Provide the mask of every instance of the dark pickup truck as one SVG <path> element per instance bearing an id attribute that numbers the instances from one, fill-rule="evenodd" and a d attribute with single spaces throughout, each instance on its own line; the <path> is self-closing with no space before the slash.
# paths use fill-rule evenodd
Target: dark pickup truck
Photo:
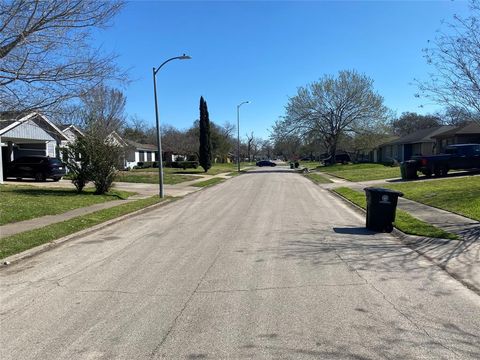
<path id="1" fill-rule="evenodd" d="M 419 171 L 428 177 L 434 174 L 437 176 L 446 176 L 449 170 L 457 170 L 480 169 L 480 144 L 460 144 L 456 145 L 451 145 L 446 148 L 444 153 L 438 155 L 413 157 L 417 171 Z"/>

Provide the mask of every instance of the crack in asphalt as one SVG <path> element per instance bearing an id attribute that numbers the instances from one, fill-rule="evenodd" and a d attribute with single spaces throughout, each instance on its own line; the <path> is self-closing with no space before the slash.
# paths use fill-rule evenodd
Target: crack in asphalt
<path id="1" fill-rule="evenodd" d="M 438 341 L 424 328 L 420 326 L 414 321 L 406 314 L 399 309 L 392 301 L 388 299 L 385 293 L 384 293 L 372 283 L 370 282 L 357 271 L 357 269 L 350 265 L 347 260 L 343 259 L 341 255 L 334 249 L 336 256 L 346 265 L 349 270 L 353 272 L 361 279 L 370 286 L 377 292 L 382 296 L 383 300 L 389 304 L 392 308 L 418 330 L 422 332 L 429 338 L 436 343 L 448 351 L 458 356 L 460 355 L 453 350 L 442 343 Z"/>
<path id="2" fill-rule="evenodd" d="M 221 293 L 247 292 L 267 291 L 274 290 L 286 290 L 291 289 L 310 288 L 333 287 L 338 287 L 361 286 L 365 286 L 365 283 L 348 283 L 346 284 L 313 284 L 309 285 L 287 286 L 265 287 L 261 288 L 245 289 L 239 289 L 217 290 L 202 290 L 196 292 L 198 293 L 206 294 Z"/>
<path id="3" fill-rule="evenodd" d="M 168 329 L 166 333 L 160 342 L 150 354 L 150 358 L 154 358 L 161 348 L 176 325 L 178 320 L 182 315 L 196 293 L 201 284 L 210 270 L 216 262 L 220 254 L 222 248 L 219 247 L 215 256 L 212 262 L 199 280 L 195 288 L 185 302 L 182 308 L 177 315 Z"/>
<path id="4" fill-rule="evenodd" d="M 182 308 L 179 312 L 174 319 L 172 323 L 158 345 L 154 348 L 150 355 L 150 358 L 154 358 L 160 350 L 163 345 L 175 327 L 179 319 L 183 314 L 187 307 L 190 303 L 196 293 L 197 293 L 200 286 L 218 259 L 222 250 L 226 246 L 224 241 L 220 244 L 222 245 L 217 248 L 217 251 L 211 263 L 206 270 L 202 275 L 194 289 L 185 302 Z M 237 222 L 232 232 L 236 233 L 241 223 Z M 252 206 L 255 199 L 251 199 L 250 203 L 247 205 L 249 210 Z"/>

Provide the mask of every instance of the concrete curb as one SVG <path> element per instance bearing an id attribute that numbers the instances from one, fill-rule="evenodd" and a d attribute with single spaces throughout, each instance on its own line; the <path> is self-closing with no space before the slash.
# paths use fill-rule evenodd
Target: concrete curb
<path id="1" fill-rule="evenodd" d="M 480 296 L 480 288 L 469 280 L 464 278 L 461 274 L 456 271 L 449 266 L 441 263 L 439 260 L 434 257 L 429 255 L 427 251 L 422 251 L 414 246 L 421 241 L 427 239 L 435 240 L 436 239 L 406 234 L 394 227 L 394 228 L 391 234 L 400 240 L 404 244 L 414 251 L 422 256 L 443 270 L 454 279 L 458 281 L 463 285 Z M 334 191 L 330 189 L 325 189 L 335 196 L 343 201 L 358 213 L 363 215 L 367 212 L 362 208 Z M 462 241 L 460 240 L 446 240 L 449 241 Z"/>
<path id="2" fill-rule="evenodd" d="M 136 216 L 141 214 L 146 213 L 167 205 L 183 197 L 167 199 L 163 201 L 121 216 L 101 223 L 88 228 L 52 241 L 29 249 L 17 254 L 12 255 L 2 260 L 4 266 L 18 262 L 25 259 L 33 257 L 39 254 L 59 246 L 68 241 L 80 238 L 80 237 L 88 235 L 118 223 L 122 221 Z"/>

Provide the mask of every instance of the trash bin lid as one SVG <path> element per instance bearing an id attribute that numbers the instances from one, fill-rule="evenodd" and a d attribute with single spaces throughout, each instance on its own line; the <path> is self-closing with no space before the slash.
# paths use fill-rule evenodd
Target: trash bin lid
<path id="1" fill-rule="evenodd" d="M 363 189 L 365 190 L 363 191 L 368 192 L 384 193 L 393 194 L 397 195 L 401 197 L 404 195 L 402 192 L 390 189 L 377 187 L 367 187 Z"/>

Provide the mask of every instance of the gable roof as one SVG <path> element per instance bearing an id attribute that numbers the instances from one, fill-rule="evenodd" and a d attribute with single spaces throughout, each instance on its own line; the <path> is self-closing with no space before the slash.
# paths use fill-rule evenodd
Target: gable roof
<path id="1" fill-rule="evenodd" d="M 72 130 L 83 136 L 84 135 L 83 132 L 74 125 L 72 124 L 61 124 L 63 125 L 58 125 L 58 126 L 63 133 L 67 132 L 65 131 L 68 130 Z"/>
<path id="2" fill-rule="evenodd" d="M 32 112 L 27 114 L 23 113 L 15 112 L 5 112 L 0 114 L 0 136 L 13 129 L 19 126 L 29 120 L 31 120 L 41 128 L 45 131 L 50 134 L 54 133 L 58 137 L 68 140 L 64 133 L 44 115 L 37 112 Z M 38 122 L 44 123 L 40 125 Z"/>
<path id="3" fill-rule="evenodd" d="M 434 135 L 433 137 L 437 138 L 441 138 L 453 136 L 458 135 L 465 135 L 480 134 L 480 126 L 477 122 L 473 122 L 468 123 L 468 124 L 448 130 L 444 132 Z"/>
<path id="4" fill-rule="evenodd" d="M 431 128 L 419 130 L 413 133 L 406 135 L 395 140 L 389 142 L 382 145 L 393 145 L 421 143 L 433 142 L 435 141 L 432 137 L 436 135 L 450 130 L 455 127 L 448 125 L 442 125 L 444 126 L 439 126 Z"/>
<path id="5" fill-rule="evenodd" d="M 133 147 L 137 150 L 158 151 L 158 147 L 156 145 L 148 144 L 143 144 L 130 140 L 126 140 L 126 141 L 129 145 Z"/>
<path id="6" fill-rule="evenodd" d="M 115 141 L 122 147 L 128 146 L 128 145 L 125 141 L 116 131 L 112 131 L 107 137 L 107 141 L 108 139 L 112 139 Z"/>

